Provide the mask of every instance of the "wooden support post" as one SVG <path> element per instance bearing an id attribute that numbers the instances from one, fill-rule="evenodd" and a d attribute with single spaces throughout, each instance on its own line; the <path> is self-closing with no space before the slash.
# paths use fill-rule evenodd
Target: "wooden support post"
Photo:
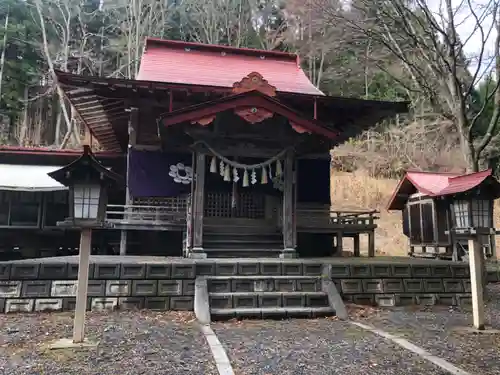
<path id="1" fill-rule="evenodd" d="M 77 293 L 75 311 L 73 333 L 73 343 L 83 343 L 85 331 L 85 316 L 87 304 L 87 294 L 89 270 L 89 265 L 91 249 L 91 240 L 92 232 L 90 228 L 81 229 L 81 234 L 79 254 L 79 263 L 77 287 Z"/>
<path id="2" fill-rule="evenodd" d="M 205 154 L 197 152 L 196 157 L 195 175 L 194 182 L 195 183 L 194 194 L 193 221 L 193 248 L 190 257 L 195 258 L 206 258 L 206 254 L 203 249 L 203 223 L 204 217 L 205 173 L 206 166 L 205 161 Z"/>
<path id="3" fill-rule="evenodd" d="M 294 258 L 296 254 L 294 242 L 294 227 L 295 223 L 294 216 L 294 206 L 293 202 L 294 198 L 293 190 L 294 180 L 294 153 L 290 149 L 286 154 L 284 166 L 284 181 L 283 204 L 283 234 L 284 248 L 280 256 L 282 258 Z"/>
<path id="4" fill-rule="evenodd" d="M 339 231 L 335 233 L 336 239 L 336 255 L 340 257 L 344 256 L 343 255 L 343 232 L 341 231 Z"/>
<path id="5" fill-rule="evenodd" d="M 355 234 L 353 238 L 354 252 L 354 257 L 360 257 L 360 239 L 359 234 Z"/>
<path id="6" fill-rule="evenodd" d="M 485 328 L 484 310 L 483 279 L 483 261 L 484 255 L 480 244 L 477 237 L 475 236 L 468 240 L 469 259 L 472 297 L 473 321 L 474 328 L 478 330 L 484 330 Z"/>
<path id="7" fill-rule="evenodd" d="M 127 160 L 126 167 L 126 190 L 125 205 L 132 205 L 133 199 L 130 193 L 128 181 L 129 176 L 130 160 L 130 152 L 135 146 L 137 142 L 138 113 L 138 108 L 130 108 L 130 117 L 128 127 L 128 136 Z M 120 235 L 120 255 L 126 255 L 127 241 L 127 230 L 121 230 Z M 124 211 L 124 219 L 127 220 L 128 219 L 127 214 L 128 210 L 126 208 Z"/>
<path id="8" fill-rule="evenodd" d="M 296 252 L 297 250 L 297 212 L 298 186 L 297 187 L 298 181 L 298 161 L 296 158 L 294 162 L 293 183 L 293 206 L 292 210 L 293 214 L 292 217 L 293 223 L 292 221 L 293 239 L 293 250 L 294 248 Z"/>
<path id="9" fill-rule="evenodd" d="M 190 195 L 189 193 L 186 209 L 186 230 L 185 247 L 183 253 L 185 257 L 189 257 L 189 255 L 192 249 L 193 241 L 193 212 L 195 205 L 194 198 L 195 186 L 195 182 L 194 177 L 191 183 Z M 194 151 L 192 154 L 192 160 L 191 164 L 194 171 L 196 167 L 196 154 Z"/>
<path id="10" fill-rule="evenodd" d="M 498 259 L 499 253 L 497 252 L 496 245 L 496 235 L 495 233 L 490 235 L 490 239 L 491 255 L 491 259 L 493 262 L 497 262 L 499 258 Z"/>
<path id="11" fill-rule="evenodd" d="M 368 234 L 368 257 L 374 257 L 375 255 L 375 235 L 374 231 L 370 231 Z"/>

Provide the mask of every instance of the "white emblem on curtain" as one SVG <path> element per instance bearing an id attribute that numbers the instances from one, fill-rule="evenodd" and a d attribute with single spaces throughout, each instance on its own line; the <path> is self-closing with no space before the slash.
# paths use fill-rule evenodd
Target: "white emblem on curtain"
<path id="1" fill-rule="evenodd" d="M 171 165 L 170 168 L 169 174 L 173 179 L 175 183 L 177 183 L 186 184 L 186 185 L 191 183 L 193 179 L 193 172 L 192 167 L 188 166 L 186 166 L 182 163 L 176 163 L 178 164 Z"/>

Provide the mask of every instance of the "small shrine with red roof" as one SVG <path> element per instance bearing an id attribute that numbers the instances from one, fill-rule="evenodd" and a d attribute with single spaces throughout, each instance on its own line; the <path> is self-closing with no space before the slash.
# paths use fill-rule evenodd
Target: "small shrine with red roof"
<path id="1" fill-rule="evenodd" d="M 388 204 L 388 210 L 397 210 L 402 211 L 403 232 L 409 238 L 410 248 L 409 254 L 415 256 L 449 258 L 456 260 L 467 251 L 467 237 L 459 235 L 460 231 L 469 231 L 474 228 L 486 229 L 485 235 L 481 236 L 481 242 L 487 256 L 495 256 L 495 234 L 493 230 L 489 233 L 488 229 L 494 227 L 493 216 L 494 200 L 500 197 L 500 184 L 492 175 L 492 169 L 466 174 L 408 171 L 397 186 Z"/>
<path id="2" fill-rule="evenodd" d="M 342 249 L 342 237 L 369 234 L 370 254 L 374 255 L 374 216 L 370 213 L 332 213 L 330 207 L 330 149 L 381 120 L 407 111 L 409 103 L 376 101 L 327 96 L 311 83 L 301 68 L 299 58 L 296 54 L 173 41 L 148 38 L 136 80 L 83 76 L 56 71 L 58 82 L 77 114 L 103 152 L 123 156 L 123 171 L 127 179 L 126 192 L 114 192 L 114 197 L 122 203 L 108 207 L 108 219 L 112 229 L 120 231 L 120 253 L 127 254 L 127 239 L 134 232 L 161 232 L 164 244 L 177 249 L 190 257 L 225 257 L 230 256 L 283 257 L 331 255 L 333 237 L 339 253 Z"/>

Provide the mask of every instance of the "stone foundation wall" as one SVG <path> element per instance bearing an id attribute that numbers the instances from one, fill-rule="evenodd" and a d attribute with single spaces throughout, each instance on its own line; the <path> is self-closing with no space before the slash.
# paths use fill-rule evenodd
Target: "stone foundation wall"
<path id="1" fill-rule="evenodd" d="M 381 263 L 379 264 L 331 265 L 329 277 L 333 280 L 345 301 L 363 305 L 395 306 L 412 305 L 432 305 L 436 304 L 449 305 L 466 305 L 471 303 L 471 294 L 469 268 L 467 264 L 399 264 Z"/>
<path id="2" fill-rule="evenodd" d="M 116 257 L 117 263 L 92 263 L 89 271 L 88 308 L 94 310 L 121 308 L 144 308 L 158 310 L 193 310 L 195 276 L 249 277 L 278 276 L 308 276 L 332 279 L 345 300 L 353 303 L 386 306 L 420 304 L 436 304 L 453 305 L 470 303 L 470 292 L 469 269 L 467 264 L 422 263 L 416 264 L 371 262 L 342 260 L 336 263 L 326 265 L 315 261 L 247 261 L 173 260 L 168 263 L 119 263 L 122 258 Z M 0 264 L 0 312 L 65 311 L 74 309 L 78 266 L 75 262 L 51 262 L 35 260 Z"/>
<path id="3" fill-rule="evenodd" d="M 145 308 L 157 310 L 192 310 L 194 298 L 195 264 L 91 264 L 89 272 L 88 297 L 88 309 L 97 310 L 120 308 Z M 77 284 L 78 264 L 56 263 L 52 264 L 42 263 L 14 263 L 12 264 L 0 264 L 0 312 L 26 312 L 51 310 L 59 311 L 74 310 Z"/>

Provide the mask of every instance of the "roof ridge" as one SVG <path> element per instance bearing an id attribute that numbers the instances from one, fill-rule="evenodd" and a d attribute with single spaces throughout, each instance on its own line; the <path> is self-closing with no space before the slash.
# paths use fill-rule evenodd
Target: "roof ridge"
<path id="1" fill-rule="evenodd" d="M 295 62 L 300 69 L 300 63 L 298 54 L 294 53 L 271 50 L 265 50 L 250 48 L 235 47 L 231 46 L 214 44 L 191 42 L 148 37 L 146 39 L 146 47 L 143 53 L 145 53 L 149 44 L 157 44 L 172 47 L 183 48 L 198 48 L 201 50 L 216 52 L 230 52 L 250 56 L 266 56 L 289 60 Z"/>
<path id="2" fill-rule="evenodd" d="M 440 175 L 444 177 L 444 176 L 451 175 L 460 175 L 459 173 L 451 172 L 438 172 L 426 171 L 412 170 L 408 170 L 407 169 L 406 174 L 410 173 L 414 173 L 432 175 Z M 448 177 L 451 178 L 453 177 Z"/>
<path id="3" fill-rule="evenodd" d="M 485 174 L 486 176 L 491 175 L 492 171 L 492 169 L 490 168 L 482 171 L 474 172 L 473 172 L 466 174 L 461 175 L 453 177 L 448 177 L 448 179 L 449 181 L 454 180 L 454 181 L 458 179 L 465 178 L 475 175 L 481 175 Z"/>

